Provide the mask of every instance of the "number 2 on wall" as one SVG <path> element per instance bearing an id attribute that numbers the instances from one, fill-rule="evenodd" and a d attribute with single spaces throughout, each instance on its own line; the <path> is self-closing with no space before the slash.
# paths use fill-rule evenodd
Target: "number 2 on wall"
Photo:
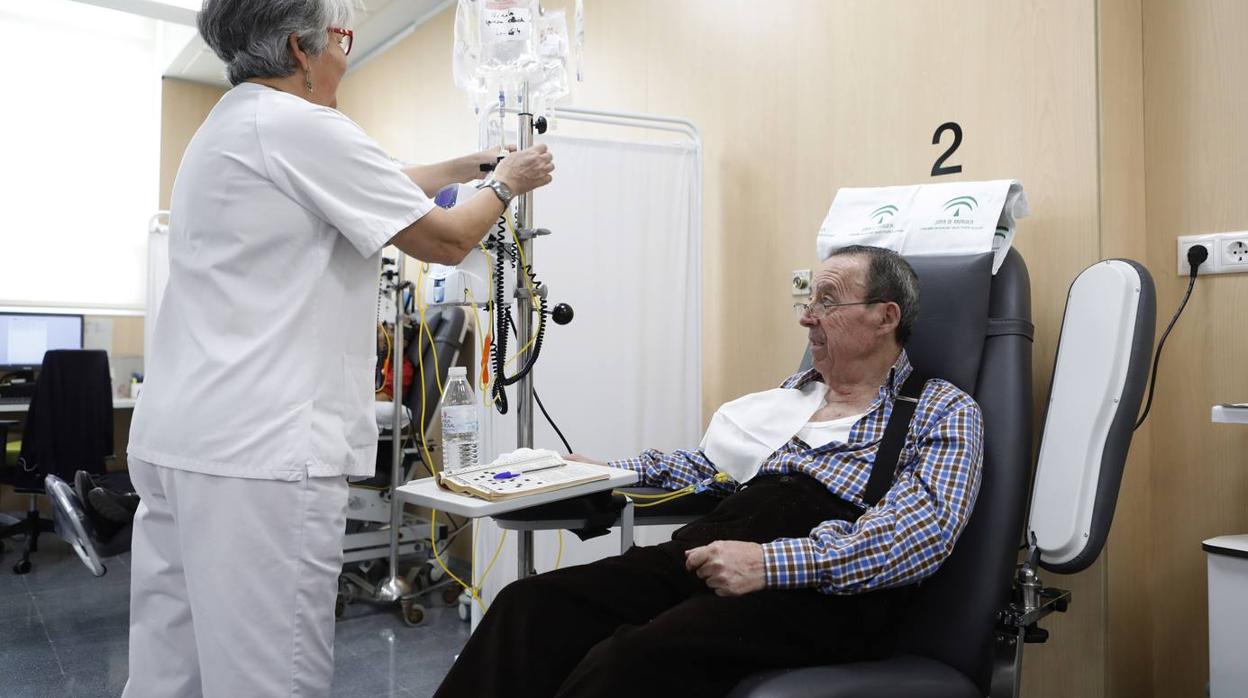
<path id="1" fill-rule="evenodd" d="M 935 161 L 931 171 L 932 177 L 960 173 L 962 169 L 961 165 L 944 165 L 945 161 L 955 152 L 962 142 L 962 127 L 956 122 L 947 122 L 940 125 L 936 130 L 932 139 L 932 145 L 940 144 L 942 134 L 948 130 L 953 132 L 953 141 L 949 148 Z"/>

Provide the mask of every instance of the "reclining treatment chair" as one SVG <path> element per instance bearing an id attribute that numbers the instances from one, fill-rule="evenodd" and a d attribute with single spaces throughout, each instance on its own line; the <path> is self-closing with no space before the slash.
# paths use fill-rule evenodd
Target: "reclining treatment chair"
<path id="1" fill-rule="evenodd" d="M 973 514 L 949 559 L 915 592 L 894 656 L 886 660 L 774 672 L 745 679 L 730 698 L 956 698 L 1016 696 L 1023 640 L 1043 640 L 1035 624 L 1047 612 L 1064 609 L 1068 595 L 1039 587 L 1033 566 L 1021 571 L 1031 603 L 1010 603 L 1032 465 L 1032 337 L 1029 276 L 1020 254 L 1011 250 L 997 275 L 991 275 L 991 256 L 909 258 L 920 280 L 920 313 L 907 349 L 913 365 L 931 376 L 945 379 L 971 394 L 981 406 L 985 423 L 984 471 Z M 1045 430 L 1054 437 L 1043 446 L 1030 531 L 1038 535 L 1040 565 L 1059 572 L 1075 572 L 1094 562 L 1107 535 L 1132 428 L 1146 379 L 1153 332 L 1154 302 L 1151 278 L 1136 264 L 1114 260 L 1091 266 L 1072 284 Z M 532 530 L 583 525 L 566 504 L 562 509 L 539 507 L 510 514 L 498 523 L 501 527 Z M 678 516 L 660 506 L 635 511 L 635 524 L 686 522 L 709 510 L 713 502 L 702 502 L 703 511 L 692 511 L 686 497 Z M 1068 466 L 1060 473 L 1049 463 Z M 810 366 L 809 351 L 801 368 Z"/>
<path id="2" fill-rule="evenodd" d="M 1028 278 L 1020 257 L 1012 251 L 997 276 L 989 278 L 985 269 L 990 259 L 927 258 L 910 260 L 920 277 L 921 307 L 918 326 L 907 348 L 915 365 L 970 392 L 982 407 L 985 421 L 985 455 L 981 489 L 969 523 L 948 560 L 916 592 L 894 657 L 884 660 L 770 673 L 747 679 L 731 694 L 732 698 L 877 698 L 902 695 L 917 698 L 1017 697 L 1024 641 L 1045 641 L 1036 623 L 1051 610 L 1065 610 L 1068 593 L 1040 587 L 1033 562 L 1057 572 L 1077 572 L 1095 561 L 1108 534 L 1131 435 L 1146 382 L 1154 328 L 1155 299 L 1151 278 L 1141 266 L 1120 260 L 1103 261 L 1083 271 L 1070 288 L 1053 376 L 1030 516 L 1023 529 L 1023 506 L 1031 471 L 1031 335 Z M 1019 586 L 1011 590 L 1020 532 L 1033 542 L 1028 564 L 1019 568 Z"/>

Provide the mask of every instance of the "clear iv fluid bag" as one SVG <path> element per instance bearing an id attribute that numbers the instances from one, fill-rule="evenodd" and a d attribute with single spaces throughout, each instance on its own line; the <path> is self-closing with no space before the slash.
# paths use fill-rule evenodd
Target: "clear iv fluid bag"
<path id="1" fill-rule="evenodd" d="M 538 0 L 479 0 L 480 5 L 478 26 L 481 48 L 479 69 L 485 79 L 511 80 L 524 79 L 534 72 L 537 66 L 537 59 L 534 41 L 534 27 L 539 13 Z"/>
<path id="2" fill-rule="evenodd" d="M 519 95 L 523 85 L 527 84 L 534 103 L 529 105 L 534 114 L 541 112 L 537 107 L 551 104 L 569 95 L 568 64 L 571 50 L 566 15 L 563 11 L 543 11 L 538 0 L 458 0 L 453 49 L 453 73 L 456 84 L 467 92 L 478 109 L 498 101 L 501 93 L 509 102 L 512 95 Z"/>

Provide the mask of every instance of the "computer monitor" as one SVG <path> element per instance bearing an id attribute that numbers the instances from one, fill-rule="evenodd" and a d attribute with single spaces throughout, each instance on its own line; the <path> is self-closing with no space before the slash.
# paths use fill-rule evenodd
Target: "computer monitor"
<path id="1" fill-rule="evenodd" d="M 83 349 L 83 316 L 79 315 L 9 313 L 0 313 L 0 372 L 31 371 L 41 367 L 45 351 L 59 349 Z"/>

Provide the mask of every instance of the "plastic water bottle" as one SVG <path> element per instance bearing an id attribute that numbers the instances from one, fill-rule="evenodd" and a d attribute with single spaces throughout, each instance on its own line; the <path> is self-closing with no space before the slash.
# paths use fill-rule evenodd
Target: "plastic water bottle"
<path id="1" fill-rule="evenodd" d="M 442 424 L 443 468 L 446 473 L 477 465 L 480 439 L 478 411 L 475 394 L 467 379 L 466 367 L 452 367 L 449 373 L 450 379 L 445 388 L 442 404 Z"/>

